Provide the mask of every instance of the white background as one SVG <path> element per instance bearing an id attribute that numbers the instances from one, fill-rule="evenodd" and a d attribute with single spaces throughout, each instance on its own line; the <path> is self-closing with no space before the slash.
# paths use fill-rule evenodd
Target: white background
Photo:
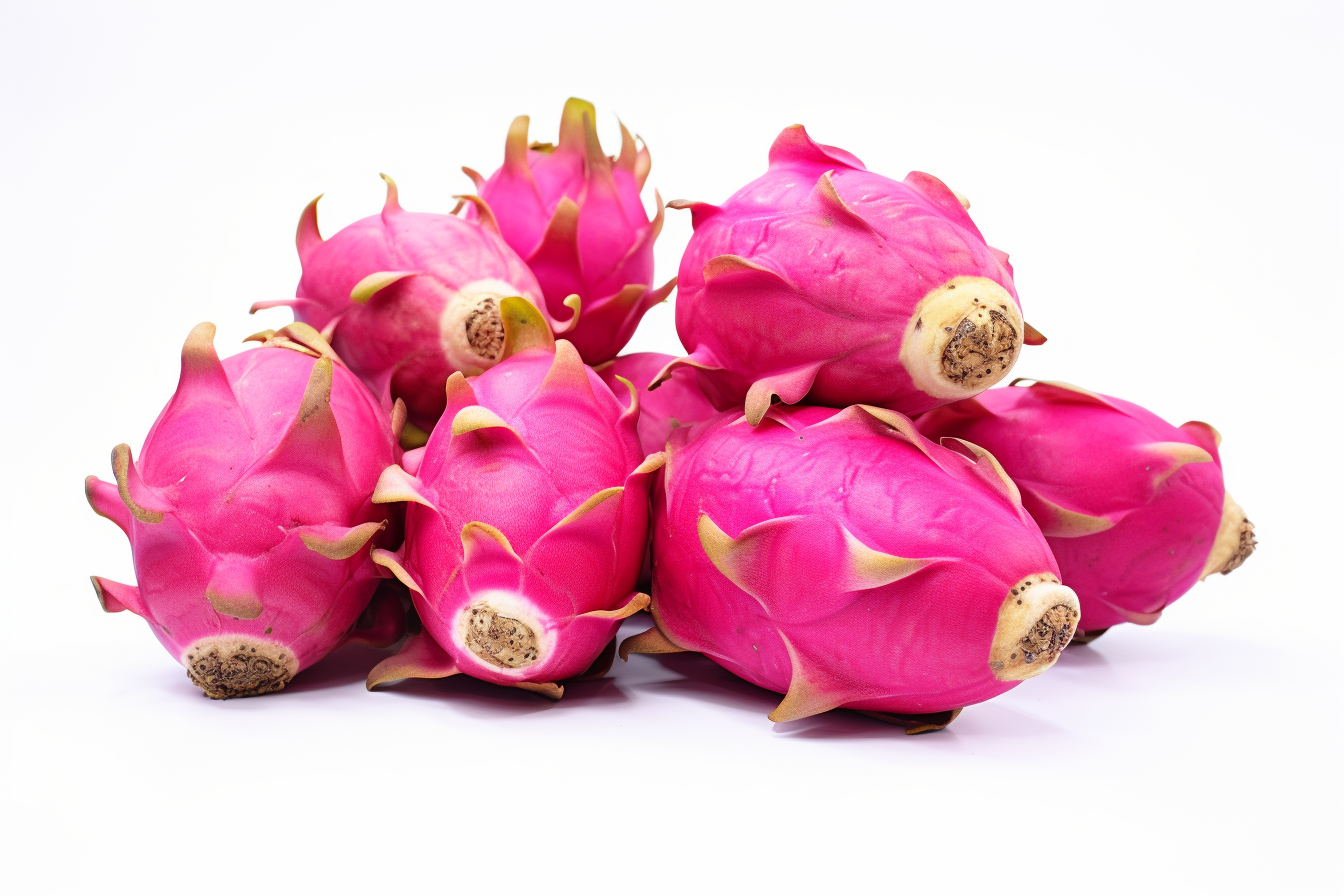
<path id="1" fill-rule="evenodd" d="M 1318 892 L 1338 876 L 1340 559 L 1341 17 L 1339 4 L 813 4 L 632 3 L 88 5 L 3 3 L 0 10 L 0 239 L 5 324 L 3 810 L 1 877 L 10 892 L 893 892 L 936 885 L 951 892 Z M 406 208 L 444 211 L 470 185 L 457 166 L 493 169 L 513 115 L 531 113 L 535 138 L 551 136 L 568 94 L 594 100 L 611 141 L 617 114 L 649 141 L 662 197 L 718 201 L 763 171 L 770 140 L 793 121 L 891 177 L 926 169 L 965 194 L 988 241 L 1012 253 L 1026 316 L 1051 342 L 1025 351 L 1017 374 L 1068 380 L 1143 403 L 1176 423 L 1199 417 L 1220 428 L 1229 487 L 1257 524 L 1262 547 L 1239 572 L 1198 586 L 1153 628 L 1125 627 L 934 735 L 915 737 L 843 712 L 776 726 L 764 717 L 776 700 L 695 657 L 635 658 L 606 683 L 573 686 L 560 704 L 460 679 L 368 695 L 361 684 L 375 651 L 337 653 L 275 697 L 206 701 L 135 616 L 100 614 L 87 575 L 134 581 L 126 539 L 84 504 L 83 476 L 110 477 L 109 448 L 140 441 L 176 383 L 180 343 L 196 321 L 216 321 L 220 352 L 240 350 L 243 335 L 290 319 L 283 309 L 248 318 L 251 302 L 291 295 L 300 271 L 291 240 L 300 209 L 319 192 L 325 233 L 381 207 L 380 170 L 396 176 Z M 679 352 L 670 303 L 650 313 L 630 348 Z M 671 276 L 690 232 L 688 214 L 671 211 L 658 249 L 659 279 Z"/>

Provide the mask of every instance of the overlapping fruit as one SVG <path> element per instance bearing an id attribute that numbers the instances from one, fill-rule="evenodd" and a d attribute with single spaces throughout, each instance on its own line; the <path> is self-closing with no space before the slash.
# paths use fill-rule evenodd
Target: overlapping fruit
<path id="1" fill-rule="evenodd" d="M 593 105 L 571 98 L 562 113 L 557 144 L 529 143 L 527 116 L 509 127 L 503 165 L 488 178 L 466 169 L 478 189 L 449 214 L 403 211 L 390 178 L 384 210 L 322 239 L 313 200 L 301 217 L 296 241 L 303 270 L 295 297 L 252 307 L 292 306 L 296 322 L 255 335 L 259 347 L 219 360 L 210 323 L 194 328 L 183 349 L 179 386 L 134 458 L 127 444 L 113 450 L 114 483 L 88 478 L 88 501 L 130 538 L 138 585 L 93 578 L 103 609 L 140 614 L 194 683 L 215 699 L 272 693 L 345 641 L 399 648 L 369 672 L 368 686 L 459 674 L 560 699 L 567 683 L 608 673 L 622 619 L 647 608 L 652 624 L 620 646 L 619 655 L 694 651 L 781 698 L 770 718 L 780 723 L 847 707 L 919 732 L 943 728 L 962 710 L 1049 670 L 1071 641 L 1087 643 L 1118 623 L 1150 624 L 1201 578 L 1237 569 L 1255 548 L 1254 527 L 1225 489 L 1218 433 L 1204 422 L 1173 426 L 1136 404 L 1051 380 L 991 389 L 1042 336 L 1026 323 L 1007 255 L 986 243 L 961 196 L 927 173 L 890 180 L 793 125 L 773 142 L 767 172 L 718 205 L 682 201 L 695 229 L 675 280 L 655 286 L 652 247 L 664 221 L 661 198 L 651 220 L 641 202 L 650 155 L 623 126 L 619 155 L 603 154 Z M 666 297 L 679 284 L 675 324 L 687 355 L 621 354 L 646 310 Z"/>

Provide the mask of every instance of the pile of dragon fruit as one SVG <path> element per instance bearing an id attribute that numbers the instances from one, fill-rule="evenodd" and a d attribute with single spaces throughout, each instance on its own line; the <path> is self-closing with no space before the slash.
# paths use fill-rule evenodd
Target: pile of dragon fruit
<path id="1" fill-rule="evenodd" d="M 919 732 L 943 728 L 963 709 L 1049 670 L 1069 643 L 1086 644 L 1120 623 L 1148 625 L 1200 579 L 1237 568 L 1256 546 L 1252 525 L 1224 488 L 1217 431 L 1201 421 L 1175 426 L 1135 404 L 1057 381 L 1004 381 L 1024 347 L 1045 341 L 1024 319 L 1007 254 L 986 244 L 961 195 L 919 171 L 898 181 L 871 172 L 850 152 L 814 142 L 800 125 L 784 129 L 770 149 L 768 171 L 720 204 L 676 200 L 695 226 L 676 278 L 658 286 L 652 264 L 664 203 L 650 221 L 641 196 L 651 165 L 649 150 L 622 126 L 619 154 L 604 154 L 592 104 L 569 100 L 555 144 L 530 142 L 525 115 L 509 127 L 502 166 L 488 178 L 464 168 L 477 189 L 448 214 L 404 211 L 390 177 L 383 210 L 323 239 L 315 199 L 301 214 L 296 238 L 303 273 L 294 298 L 252 307 L 291 306 L 294 323 L 249 337 L 260 345 L 220 360 L 208 322 L 187 335 L 177 388 L 135 457 L 125 443 L 112 450 L 113 483 L 87 478 L 87 500 L 130 538 L 138 586 L 93 577 L 104 610 L 138 614 L 206 696 L 219 699 L 274 693 L 345 642 L 397 649 L 368 673 L 368 686 L 461 674 L 559 699 L 568 682 L 606 676 L 617 654 L 698 651 L 741 678 L 784 696 L 769 718 L 780 722 L 847 707 Z M 645 312 L 677 290 L 675 324 L 687 355 L 621 354 Z M 622 620 L 647 609 L 649 628 L 617 645 Z"/>

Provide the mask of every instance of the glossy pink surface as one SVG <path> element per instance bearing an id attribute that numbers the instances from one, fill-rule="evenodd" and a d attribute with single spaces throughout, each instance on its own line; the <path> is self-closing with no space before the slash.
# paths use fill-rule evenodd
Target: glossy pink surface
<path id="1" fill-rule="evenodd" d="M 992 452 L 1020 488 L 1024 503 L 1044 530 L 1067 583 L 1077 592 L 1082 612 L 1079 630 L 1103 629 L 1127 621 L 1147 623 L 1198 581 L 1222 518 L 1225 491 L 1217 444 L 1203 424 L 1173 426 L 1140 406 L 1115 398 L 1039 383 L 1030 386 L 994 389 L 922 416 L 916 426 L 930 438 L 953 436 L 971 441 Z M 1111 527 L 1093 534 L 1071 534 L 1061 510 L 1098 520 Z M 1171 451 L 1172 445 L 1204 449 L 1211 461 L 1182 463 Z"/>
<path id="2" fill-rule="evenodd" d="M 783 694 L 800 675 L 835 706 L 903 713 L 936 713 L 992 698 L 1017 684 L 995 678 L 988 661 L 1001 606 L 1013 586 L 1032 573 L 1058 573 L 1044 538 L 985 458 L 977 462 L 919 437 L 904 420 L 905 435 L 860 408 L 777 407 L 754 429 L 734 410 L 672 434 L 666 471 L 654 498 L 654 614 L 660 627 L 677 645 L 702 652 L 746 680 Z M 875 583 L 855 570 L 853 539 L 869 550 L 928 563 L 897 581 Z M 743 546 L 734 580 L 716 565 L 701 542 L 702 516 Z"/>
<path id="3" fill-rule="evenodd" d="M 633 385 L 638 393 L 640 408 L 638 431 L 641 445 L 646 455 L 663 450 L 672 431 L 679 427 L 696 423 L 715 415 L 717 411 L 702 391 L 695 371 L 679 369 L 667 380 L 651 391 L 647 388 L 674 357 L 657 353 L 636 353 L 618 357 L 598 369 L 598 373 L 617 396 L 628 406 L 630 400 L 626 388 L 616 377 L 623 377 Z"/>
<path id="4" fill-rule="evenodd" d="M 459 671 L 502 684 L 557 681 L 583 673 L 614 636 L 620 619 L 586 614 L 618 610 L 630 603 L 647 542 L 650 471 L 643 469 L 634 413 L 626 411 L 598 375 L 581 362 L 574 348 L 562 340 L 555 349 L 529 348 L 468 382 L 455 378 L 449 385 L 448 409 L 421 454 L 414 452 L 415 475 L 391 469 L 383 479 L 414 495 L 407 507 L 406 544 L 394 559 L 414 583 L 413 598 L 427 631 Z M 505 610 L 507 601 L 521 607 L 544 647 L 536 662 L 511 669 L 489 663 L 462 645 L 460 630 L 465 610 L 482 600 Z M 466 421 L 486 410 L 496 419 L 489 425 L 467 430 Z"/>
<path id="5" fill-rule="evenodd" d="M 740 406 L 752 384 L 769 380 L 784 402 L 808 401 L 837 407 L 864 401 L 914 415 L 944 402 L 917 388 L 900 359 L 901 341 L 916 305 L 934 288 L 956 276 L 985 277 L 998 283 L 1017 301 L 1007 255 L 989 247 L 956 197 L 939 179 L 915 171 L 899 182 L 868 171 L 850 152 L 813 142 L 800 124 L 783 130 L 770 149 L 769 170 L 718 206 L 702 203 L 672 203 L 691 210 L 695 230 L 679 268 L 675 322 L 690 363 L 709 369 L 715 403 L 723 409 Z"/>
<path id="6" fill-rule="evenodd" d="M 527 266 L 497 233 L 479 223 L 458 216 L 406 211 L 399 206 L 395 186 L 389 182 L 387 202 L 382 213 L 354 222 L 324 241 L 318 234 L 315 202 L 307 208 L 300 222 L 297 242 L 303 273 L 293 300 L 258 303 L 253 308 L 292 305 L 296 319 L 327 333 L 336 351 L 375 394 L 404 399 L 413 422 L 427 431 L 432 428 L 444 406 L 443 383 L 457 369 L 473 375 L 494 364 L 494 358 L 472 354 L 453 341 L 463 323 L 449 308 L 466 294 L 517 295 L 541 306 L 541 289 Z M 351 292 L 365 278 L 378 272 L 408 273 L 361 303 L 352 300 Z"/>
<path id="7" fill-rule="evenodd" d="M 381 470 L 400 457 L 388 414 L 318 336 L 307 343 L 324 357 L 285 347 L 258 347 L 219 361 L 211 343 L 213 325 L 197 326 L 184 348 L 178 389 L 147 435 L 138 460 L 127 460 L 125 502 L 115 484 L 89 477 L 86 492 L 95 511 L 116 523 L 130 539 L 138 586 L 99 580 L 108 611 L 129 610 L 145 618 L 164 647 L 180 662 L 187 647 L 206 635 L 243 635 L 289 647 L 301 670 L 324 656 L 342 641 L 370 600 L 383 572 L 370 560 L 368 545 L 397 539 L 402 509 L 375 505 L 370 500 Z M 336 544 L 363 524 L 389 524 L 369 534 L 346 559 L 331 559 L 310 546 Z"/>
<path id="8" fill-rule="evenodd" d="M 526 116 L 516 119 L 507 136 L 504 164 L 486 180 L 468 170 L 497 221 L 506 242 L 525 259 L 540 283 L 550 315 L 563 324 L 572 314 L 563 304 L 568 295 L 579 295 L 583 309 L 575 329 L 562 331 L 588 364 L 599 364 L 616 356 L 629 340 L 645 312 L 670 294 L 671 284 L 654 289 L 653 245 L 662 227 L 663 205 L 655 192 L 657 210 L 652 221 L 647 217 L 640 194 L 652 164 L 647 147 L 639 147 L 622 125 L 623 143 L 619 156 L 607 157 L 598 142 L 594 107 L 583 100 L 571 99 L 565 105 L 557 144 L 529 148 Z M 474 207 L 467 211 L 468 217 L 480 217 Z"/>

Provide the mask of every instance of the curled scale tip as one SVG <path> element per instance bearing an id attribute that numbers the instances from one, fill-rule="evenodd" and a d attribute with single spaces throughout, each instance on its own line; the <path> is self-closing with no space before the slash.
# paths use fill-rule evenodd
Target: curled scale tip
<path id="1" fill-rule="evenodd" d="M 566 102 L 562 113 L 559 131 L 558 148 L 563 151 L 569 151 L 586 149 L 588 140 L 586 132 L 585 119 L 595 123 L 596 111 L 592 103 L 572 96 Z"/>
<path id="2" fill-rule="evenodd" d="M 481 190 L 486 181 L 485 177 L 475 170 L 466 166 L 462 166 L 463 173 L 471 179 L 477 192 Z"/>
<path id="3" fill-rule="evenodd" d="M 500 299 L 498 304 L 501 322 L 504 330 L 504 343 L 500 357 L 501 361 L 527 349 L 539 346 L 554 349 L 555 341 L 549 324 L 536 306 L 523 297 L 511 296 Z"/>
<path id="4" fill-rule="evenodd" d="M 452 197 L 460 202 L 469 202 L 475 207 L 482 226 L 498 235 L 502 235 L 497 219 L 488 203 L 478 195 L 470 194 L 459 194 Z"/>
<path id="5" fill-rule="evenodd" d="M 296 232 L 296 246 L 301 262 L 305 262 L 314 249 L 323 243 L 318 224 L 317 209 L 318 203 L 323 194 L 319 194 L 303 210 Z"/>
<path id="6" fill-rule="evenodd" d="M 504 167 L 516 172 L 525 172 L 529 171 L 527 154 L 528 150 L 528 135 L 530 119 L 527 115 L 516 116 L 511 124 L 507 133 L 506 139 Z"/>
<path id="7" fill-rule="evenodd" d="M 380 178 L 382 178 L 387 186 L 387 190 L 385 204 L 381 214 L 385 216 L 392 213 L 402 212 L 402 208 L 399 204 L 398 189 L 394 180 L 389 176 L 384 173 L 380 173 Z"/>
<path id="8" fill-rule="evenodd" d="M 366 304 L 378 292 L 407 277 L 415 275 L 416 271 L 379 271 L 370 274 L 361 279 L 352 289 L 349 297 L 351 302 L 358 304 Z"/>

